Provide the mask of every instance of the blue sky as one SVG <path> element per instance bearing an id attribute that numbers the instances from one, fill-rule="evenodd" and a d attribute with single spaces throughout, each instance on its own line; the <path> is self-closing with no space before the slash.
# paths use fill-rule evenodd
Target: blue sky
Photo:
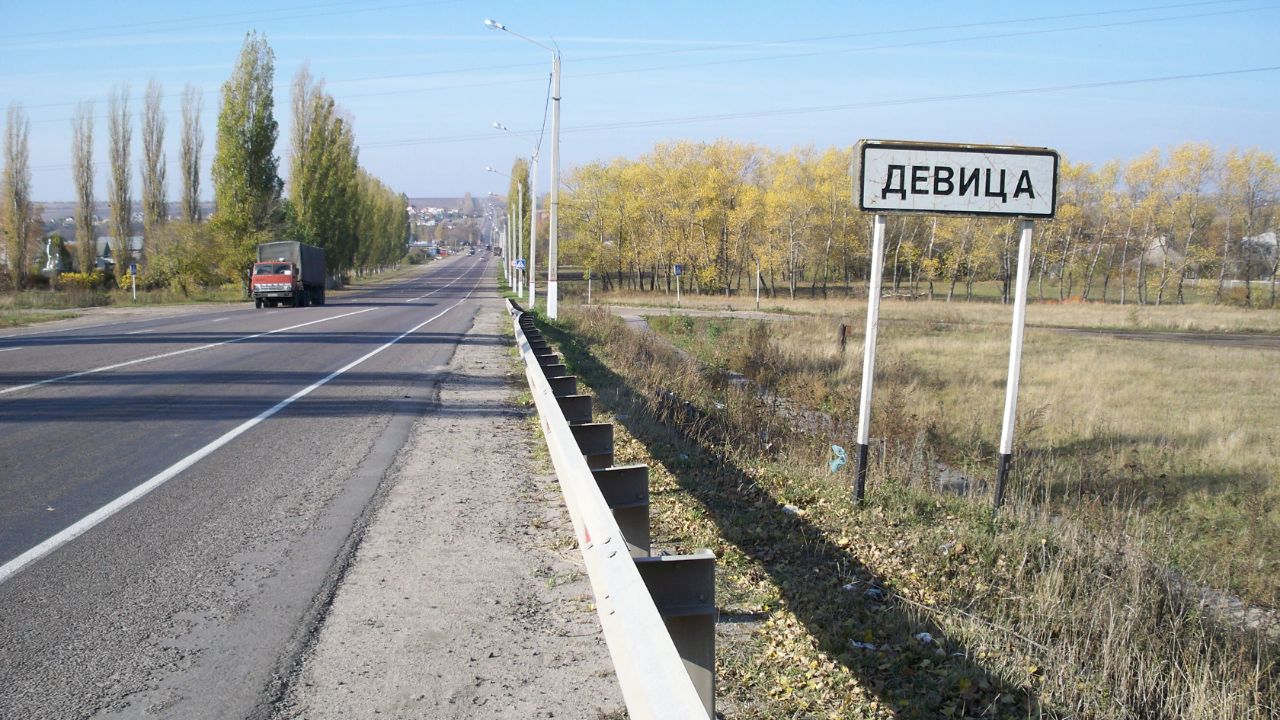
<path id="1" fill-rule="evenodd" d="M 249 29 L 263 32 L 277 55 L 276 114 L 281 126 L 278 150 L 287 173 L 290 83 L 305 61 L 353 118 L 364 167 L 409 196 L 452 196 L 504 191 L 507 181 L 483 167 L 507 168 L 529 145 L 491 127 L 495 120 L 532 135 L 541 129 L 550 68 L 550 53 L 481 24 L 487 16 L 542 42 L 556 41 L 563 54 L 562 163 L 567 168 L 601 158 L 639 155 L 661 140 L 728 138 L 776 147 L 850 145 L 862 138 L 1036 145 L 1056 148 L 1074 161 L 1102 162 L 1188 141 L 1280 152 L 1279 3 L 1256 0 L 1146 0 L 1054 2 L 495 2 L 360 0 L 225 1 L 218 4 L 113 0 L 62 2 L 0 1 L 0 105 L 20 101 L 31 119 L 31 163 L 37 200 L 71 199 L 70 117 L 77 102 L 96 99 L 97 197 L 106 198 L 106 96 L 114 84 L 130 83 L 135 111 L 151 77 L 165 85 L 171 199 L 176 199 L 180 92 L 188 82 L 204 91 L 204 196 L 212 195 L 207 167 L 212 158 L 218 95 Z"/>

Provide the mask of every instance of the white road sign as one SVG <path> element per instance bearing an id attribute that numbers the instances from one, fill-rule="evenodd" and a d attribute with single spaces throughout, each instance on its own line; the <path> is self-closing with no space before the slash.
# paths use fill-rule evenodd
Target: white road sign
<path id="1" fill-rule="evenodd" d="M 906 212 L 910 213 L 1014 216 L 1028 218 L 1051 218 L 1055 215 L 1059 157 L 1056 151 L 1044 148 L 1013 147 L 864 140 L 856 147 L 853 172 L 854 192 L 859 198 L 859 209 L 870 212 Z"/>

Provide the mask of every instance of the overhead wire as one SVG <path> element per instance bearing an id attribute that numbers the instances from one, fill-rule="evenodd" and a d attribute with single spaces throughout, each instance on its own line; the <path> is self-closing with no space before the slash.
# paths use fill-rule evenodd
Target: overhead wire
<path id="1" fill-rule="evenodd" d="M 908 98 L 902 98 L 818 106 L 809 106 L 640 120 L 635 120 L 562 128 L 562 132 L 569 133 L 674 125 L 839 111 L 857 109 L 872 109 L 886 107 L 1060 92 L 1126 86 L 1280 71 L 1280 65 L 1218 71 L 1056 85 Z M 471 134 L 433 138 L 422 138 L 368 143 L 361 145 L 363 149 L 460 142 L 488 139 L 489 135 Z"/>
<path id="2" fill-rule="evenodd" d="M 873 51 L 1014 37 L 1143 24 L 1173 20 L 1192 19 L 1276 9 L 1279 5 L 1270 5 L 1234 10 L 1137 19 L 1107 23 L 1056 28 L 1046 28 L 955 38 L 929 39 L 873 46 L 862 46 L 850 48 L 830 48 L 805 52 L 768 55 L 636 68 L 629 68 L 574 74 L 571 78 L 594 77 L 731 64 Z M 1149 6 L 1138 8 L 996 20 L 982 22 L 894 29 L 778 41 L 758 41 L 700 48 L 681 48 L 578 58 L 576 64 L 599 61 L 749 47 L 791 45 L 821 40 L 841 39 L 1003 25 L 1172 9 L 1210 5 L 1237 4 L 1248 0 L 1212 0 L 1204 2 Z M 374 76 L 330 81 L 331 86 L 385 80 L 532 67 L 541 64 L 528 62 L 446 69 L 403 74 Z M 369 97 L 428 92 L 476 86 L 496 86 L 522 83 L 525 79 L 476 83 L 472 82 L 349 95 L 345 97 Z M 36 104 L 28 108 L 66 107 L 76 105 L 78 101 Z M 63 119 L 33 120 L 38 123 L 55 122 Z M 218 90 L 201 93 L 207 96 L 216 95 Z"/>

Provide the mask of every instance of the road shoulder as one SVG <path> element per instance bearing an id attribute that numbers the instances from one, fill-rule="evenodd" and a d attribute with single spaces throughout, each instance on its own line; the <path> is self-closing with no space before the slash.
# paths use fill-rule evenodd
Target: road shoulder
<path id="1" fill-rule="evenodd" d="M 531 449 L 541 441 L 509 383 L 514 366 L 505 344 L 488 341 L 501 335 L 503 317 L 495 304 L 484 308 L 454 357 L 440 389 L 440 406 L 419 420 L 388 479 L 390 485 L 337 592 L 335 599 L 276 716 L 280 718 L 478 718 L 599 717 L 620 712 L 621 698 L 591 602 L 591 595 L 554 476 L 539 472 Z"/>

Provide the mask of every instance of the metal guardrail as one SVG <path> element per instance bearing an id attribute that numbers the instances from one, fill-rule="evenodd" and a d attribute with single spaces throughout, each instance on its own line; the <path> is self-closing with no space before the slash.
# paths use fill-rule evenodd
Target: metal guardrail
<path id="1" fill-rule="evenodd" d="M 652 718 L 715 718 L 715 636 L 714 555 L 709 549 L 685 556 L 650 556 L 648 467 L 644 465 L 613 466 L 613 425 L 592 422 L 592 396 L 577 393 L 577 378 L 566 374 L 564 364 L 535 327 L 532 318 L 520 306 L 508 299 L 517 341 L 552 462 L 557 474 L 595 596 L 597 611 L 630 718 L 641 720 Z"/>

